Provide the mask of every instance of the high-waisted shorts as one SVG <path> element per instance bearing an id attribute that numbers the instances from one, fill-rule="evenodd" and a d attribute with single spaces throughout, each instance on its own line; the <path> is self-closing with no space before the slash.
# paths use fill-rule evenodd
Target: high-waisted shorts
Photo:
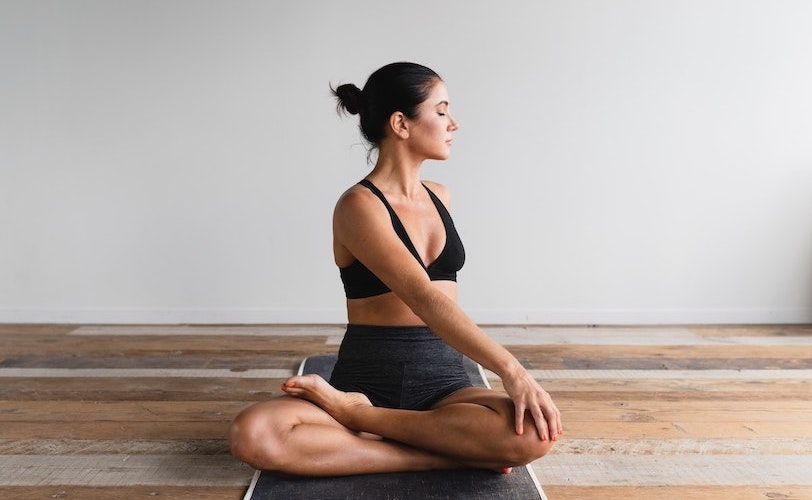
<path id="1" fill-rule="evenodd" d="M 375 406 L 402 409 L 425 410 L 459 390 L 472 386 L 463 364 L 461 354 L 447 344 L 427 327 L 388 327 L 357 325 L 349 324 L 339 351 L 338 358 L 330 379 L 330 384 L 342 391 L 360 392 L 366 395 Z"/>

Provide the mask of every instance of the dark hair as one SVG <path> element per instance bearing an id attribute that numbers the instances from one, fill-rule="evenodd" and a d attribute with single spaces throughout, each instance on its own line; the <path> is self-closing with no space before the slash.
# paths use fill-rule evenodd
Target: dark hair
<path id="1" fill-rule="evenodd" d="M 343 84 L 332 90 L 337 102 L 337 109 L 339 113 L 343 111 L 353 115 L 360 114 L 360 129 L 365 139 L 374 147 L 378 146 L 384 137 L 388 121 L 392 113 L 399 111 L 409 118 L 416 119 L 418 106 L 427 98 L 430 90 L 434 83 L 441 80 L 440 76 L 429 68 L 418 64 L 406 62 L 397 62 L 382 67 L 371 74 L 362 90 L 353 84 Z"/>

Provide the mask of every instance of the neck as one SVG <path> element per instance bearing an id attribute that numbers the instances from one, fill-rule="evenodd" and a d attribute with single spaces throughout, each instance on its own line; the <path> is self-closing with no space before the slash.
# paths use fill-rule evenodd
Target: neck
<path id="1" fill-rule="evenodd" d="M 398 194 L 410 198 L 422 194 L 422 186 L 420 178 L 420 168 L 423 160 L 417 160 L 396 151 L 382 148 L 379 152 L 378 159 L 374 168 L 368 177 L 379 189 L 394 194 Z"/>

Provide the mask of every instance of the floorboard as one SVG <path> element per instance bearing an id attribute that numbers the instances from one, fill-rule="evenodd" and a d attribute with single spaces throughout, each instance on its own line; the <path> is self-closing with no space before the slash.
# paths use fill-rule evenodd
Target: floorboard
<path id="1" fill-rule="evenodd" d="M 7 500 L 51 500 L 55 499 L 82 500 L 102 500 L 121 499 L 134 500 L 138 499 L 185 500 L 207 500 L 240 499 L 245 489 L 241 486 L 233 487 L 184 487 L 162 486 L 136 486 L 102 487 L 70 486 L 59 485 L 57 486 L 11 487 L 0 487 L 0 498 Z"/>
<path id="2" fill-rule="evenodd" d="M 684 326 L 666 327 L 547 327 L 485 326 L 486 331 L 509 348 L 554 397 L 562 411 L 566 433 L 550 455 L 532 464 L 550 500 L 597 498 L 611 500 L 630 499 L 812 499 L 812 385 L 812 325 Z M 245 406 L 280 394 L 279 387 L 304 357 L 337 351 L 343 330 L 337 325 L 0 325 L 0 499 L 115 498 L 239 499 L 253 472 L 229 456 L 226 436 L 230 420 Z M 498 390 L 501 382 L 490 373 L 490 382 Z"/>

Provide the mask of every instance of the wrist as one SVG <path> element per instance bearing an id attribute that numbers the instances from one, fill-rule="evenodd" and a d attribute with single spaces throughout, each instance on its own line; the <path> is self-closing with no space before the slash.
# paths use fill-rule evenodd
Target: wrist
<path id="1" fill-rule="evenodd" d="M 511 356 L 510 358 L 506 360 L 500 367 L 498 374 L 501 379 L 515 379 L 519 378 L 523 375 L 526 370 L 517 359 Z"/>

